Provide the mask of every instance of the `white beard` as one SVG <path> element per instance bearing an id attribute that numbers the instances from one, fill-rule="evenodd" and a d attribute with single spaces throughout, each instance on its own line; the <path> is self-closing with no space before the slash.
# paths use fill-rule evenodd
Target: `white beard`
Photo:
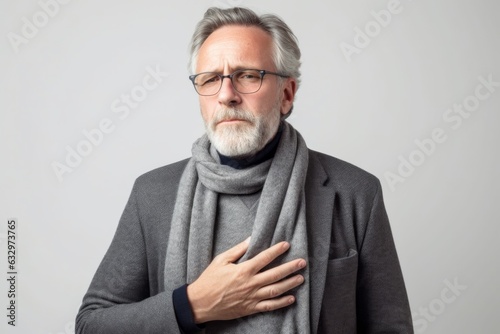
<path id="1" fill-rule="evenodd" d="M 206 131 L 209 139 L 220 154 L 231 157 L 250 157 L 259 151 L 273 138 L 277 131 L 280 121 L 280 101 L 278 100 L 271 110 L 262 116 L 254 116 L 252 113 L 239 109 L 232 108 L 222 109 L 216 112 L 213 119 L 209 122 L 205 122 Z M 216 125 L 221 121 L 228 119 L 236 119 L 245 120 L 245 122 L 240 122 L 233 124 L 224 124 Z"/>

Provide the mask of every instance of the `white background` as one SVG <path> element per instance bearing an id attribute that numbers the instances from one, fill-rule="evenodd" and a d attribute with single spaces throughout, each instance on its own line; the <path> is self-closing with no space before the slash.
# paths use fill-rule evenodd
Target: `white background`
<path id="1" fill-rule="evenodd" d="M 402 0 L 386 26 L 377 28 L 372 11 L 387 10 L 389 1 L 265 1 L 261 0 L 175 1 L 145 0 L 72 1 L 59 6 L 45 22 L 39 1 L 2 0 L 0 7 L 0 96 L 1 173 L 0 210 L 1 269 L 6 274 L 6 228 L 8 218 L 18 218 L 18 276 L 17 327 L 6 325 L 7 283 L 3 278 L 0 283 L 1 333 L 70 333 L 78 308 L 94 273 L 111 240 L 135 178 L 146 171 L 189 156 L 192 142 L 204 132 L 196 95 L 187 77 L 188 42 L 197 21 L 209 6 L 243 5 L 262 13 L 277 13 L 289 24 L 298 37 L 303 54 L 302 83 L 290 122 L 303 134 L 309 147 L 348 161 L 368 170 L 381 180 L 418 333 L 497 333 L 500 271 L 498 263 L 499 213 L 499 126 L 500 86 L 480 102 L 460 124 L 442 119 L 454 104 L 473 103 L 480 76 L 500 83 L 500 3 L 492 0 Z M 60 182 L 52 166 L 55 161 L 64 165 L 69 147 L 73 149 L 86 138 L 81 131 L 97 128 L 103 119 L 109 119 L 114 127 L 71 172 L 64 173 Z M 123 120 L 110 107 L 114 101 L 141 85 L 149 67 L 169 73 Z M 426 156 L 415 152 L 419 149 L 415 141 L 431 138 L 434 128 L 440 128 L 447 139 Z M 368 44 L 347 58 L 340 49 L 343 42 L 355 46 L 356 29 L 371 28 Z M 401 159 L 411 158 L 419 165 L 391 186 L 386 177 L 387 172 L 397 174 Z M 19 45 L 12 42 L 14 34 L 23 39 L 24 18 L 41 26 Z M 458 292 L 448 289 L 446 282 L 460 285 Z"/>

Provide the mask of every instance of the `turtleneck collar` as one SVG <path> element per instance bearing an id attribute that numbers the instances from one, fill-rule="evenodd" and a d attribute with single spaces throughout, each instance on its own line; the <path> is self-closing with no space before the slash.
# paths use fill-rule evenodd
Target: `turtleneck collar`
<path id="1" fill-rule="evenodd" d="M 241 159 L 225 156 L 217 152 L 220 158 L 221 165 L 226 165 L 232 167 L 236 169 L 244 169 L 252 166 L 257 165 L 274 157 L 282 134 L 283 128 L 283 124 L 281 121 L 277 132 L 272 140 L 265 145 L 263 149 L 258 152 L 254 155 L 248 158 L 241 158 Z"/>

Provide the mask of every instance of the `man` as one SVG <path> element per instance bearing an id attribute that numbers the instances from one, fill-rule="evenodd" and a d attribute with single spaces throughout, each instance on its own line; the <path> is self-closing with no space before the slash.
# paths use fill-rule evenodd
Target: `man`
<path id="1" fill-rule="evenodd" d="M 77 333 L 391 333 L 413 333 L 405 288 L 382 197 L 380 185 L 376 178 L 358 168 L 334 158 L 308 149 L 300 134 L 284 120 L 291 112 L 300 77 L 300 53 L 295 37 L 286 24 L 274 15 L 258 16 L 248 9 L 234 8 L 225 10 L 210 8 L 197 26 L 191 45 L 191 80 L 198 95 L 207 133 L 194 143 L 191 158 L 149 172 L 137 179 L 113 240 L 84 298 L 76 323 Z"/>

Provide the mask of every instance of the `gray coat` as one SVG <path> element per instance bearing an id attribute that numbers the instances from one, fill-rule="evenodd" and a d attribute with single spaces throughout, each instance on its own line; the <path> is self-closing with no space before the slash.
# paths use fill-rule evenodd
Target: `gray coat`
<path id="1" fill-rule="evenodd" d="M 386 212 L 384 207 L 380 183 L 374 176 L 352 165 L 332 157 L 310 150 L 309 165 L 306 183 L 306 210 L 309 240 L 310 294 L 311 325 L 314 333 L 413 333 L 411 314 L 401 271 Z M 106 334 L 145 333 L 179 333 L 172 302 L 171 291 L 164 291 L 164 265 L 172 215 L 179 181 L 188 160 L 184 160 L 149 172 L 137 179 L 110 247 L 101 263 L 85 296 L 76 321 L 76 333 Z"/>

